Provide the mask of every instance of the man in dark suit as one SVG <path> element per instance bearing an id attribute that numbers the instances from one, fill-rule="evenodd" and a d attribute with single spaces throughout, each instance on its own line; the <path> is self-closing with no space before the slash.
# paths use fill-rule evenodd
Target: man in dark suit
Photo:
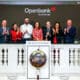
<path id="1" fill-rule="evenodd" d="M 43 27 L 43 39 L 49 41 L 53 40 L 52 39 L 52 30 L 51 23 L 52 22 L 48 21 L 47 20 L 46 25 L 47 26 Z"/>
<path id="2" fill-rule="evenodd" d="M 2 20 L 1 26 L 2 25 L 0 28 L 0 43 L 7 43 L 9 39 L 9 28 L 7 28 L 7 20 Z"/>
<path id="3" fill-rule="evenodd" d="M 72 20 L 70 19 L 67 20 L 67 25 L 64 30 L 64 42 L 67 43 L 74 43 L 76 33 L 76 29 L 72 24 Z"/>

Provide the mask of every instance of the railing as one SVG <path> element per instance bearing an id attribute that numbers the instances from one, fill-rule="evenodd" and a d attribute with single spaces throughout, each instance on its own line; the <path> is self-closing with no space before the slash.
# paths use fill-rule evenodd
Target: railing
<path id="1" fill-rule="evenodd" d="M 65 45 L 59 44 L 61 45 L 52 45 L 52 51 L 51 49 L 52 56 L 52 60 L 51 64 L 52 62 L 52 67 L 54 71 L 51 72 L 54 74 L 65 74 L 71 76 L 69 75 L 73 75 L 80 74 L 80 45 L 72 44 L 63 44 Z"/>
<path id="2" fill-rule="evenodd" d="M 25 60 L 26 56 L 25 58 L 26 54 L 25 45 L 21 44 L 20 45 L 18 44 L 19 45 L 13 44 L 1 44 L 0 47 L 0 75 L 2 76 L 6 75 L 4 76 L 8 76 L 11 80 L 15 79 L 16 76 L 24 74 L 26 68 L 24 67 L 28 66 L 26 64 L 26 58 Z"/>
<path id="3" fill-rule="evenodd" d="M 45 53 L 47 57 L 47 61 L 45 66 L 41 68 L 39 72 L 41 80 L 42 79 L 46 79 L 50 80 L 53 75 L 57 75 L 63 77 L 63 76 L 67 76 L 80 75 L 80 45 L 76 44 L 63 44 L 51 45 L 50 42 L 28 42 L 25 44 L 0 44 L 0 75 L 4 75 L 8 77 L 9 79 L 14 80 L 15 80 L 16 77 L 21 75 L 25 75 L 27 77 L 26 80 L 31 79 L 36 79 L 37 70 L 31 65 L 29 61 L 29 57 L 32 52 L 33 51 L 38 48 L 42 49 Z"/>

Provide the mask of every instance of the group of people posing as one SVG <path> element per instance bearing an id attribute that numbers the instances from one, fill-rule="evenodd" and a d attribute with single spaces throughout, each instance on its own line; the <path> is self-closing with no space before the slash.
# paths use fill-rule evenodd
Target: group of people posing
<path id="1" fill-rule="evenodd" d="M 50 21 L 46 21 L 45 27 L 44 25 L 43 28 L 37 20 L 34 24 L 35 25 L 31 25 L 30 22 L 29 18 L 25 18 L 24 21 L 24 25 L 23 23 L 20 27 L 18 24 L 14 23 L 11 28 L 9 27 L 7 27 L 7 20 L 2 20 L 0 30 L 0 43 L 26 43 L 26 41 L 34 40 L 35 41 L 43 41 L 41 40 L 48 41 L 52 41 L 50 42 L 54 44 L 61 43 L 74 43 L 75 38 L 76 34 L 76 28 L 73 26 L 72 21 L 71 19 L 68 19 L 66 23 L 66 25 L 63 30 L 60 24 L 60 22 L 55 22 L 53 26 Z"/>

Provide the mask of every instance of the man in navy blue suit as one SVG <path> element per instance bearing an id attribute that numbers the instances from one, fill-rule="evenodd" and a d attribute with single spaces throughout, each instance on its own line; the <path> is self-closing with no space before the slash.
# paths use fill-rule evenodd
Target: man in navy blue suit
<path id="1" fill-rule="evenodd" d="M 0 43 L 7 43 L 9 39 L 9 28 L 7 28 L 7 20 L 2 20 L 1 26 L 0 29 Z"/>
<path id="2" fill-rule="evenodd" d="M 67 43 L 74 43 L 76 33 L 76 29 L 72 24 L 72 20 L 70 19 L 67 20 L 67 25 L 64 29 L 64 42 Z"/>

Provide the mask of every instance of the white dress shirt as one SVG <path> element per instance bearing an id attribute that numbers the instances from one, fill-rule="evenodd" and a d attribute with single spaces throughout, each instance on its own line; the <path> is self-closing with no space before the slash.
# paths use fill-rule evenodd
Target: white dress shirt
<path id="1" fill-rule="evenodd" d="M 20 30 L 21 30 L 21 32 L 23 33 L 23 38 L 27 39 L 27 38 L 31 38 L 33 27 L 31 24 L 23 24 L 23 25 L 21 25 Z M 27 32 L 26 31 L 27 31 Z M 25 33 L 26 32 L 26 33 Z"/>

